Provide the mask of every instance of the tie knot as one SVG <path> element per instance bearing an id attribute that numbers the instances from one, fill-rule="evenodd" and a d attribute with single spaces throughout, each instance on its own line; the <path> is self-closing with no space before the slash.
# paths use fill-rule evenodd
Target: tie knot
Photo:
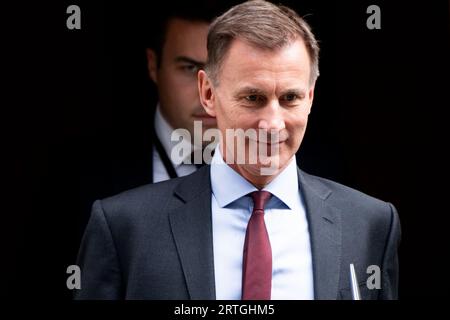
<path id="1" fill-rule="evenodd" d="M 255 191 L 251 193 L 254 205 L 254 210 L 264 210 L 264 208 L 266 204 L 271 197 L 271 193 L 267 191 Z"/>

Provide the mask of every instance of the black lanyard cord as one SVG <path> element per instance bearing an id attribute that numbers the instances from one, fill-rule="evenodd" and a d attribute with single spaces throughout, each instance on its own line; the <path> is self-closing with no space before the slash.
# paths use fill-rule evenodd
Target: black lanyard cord
<path id="1" fill-rule="evenodd" d="M 159 139 L 155 132 L 154 133 L 154 143 L 157 151 L 168 174 L 171 179 L 178 177 L 178 176 L 172 162 L 171 162 Z"/>

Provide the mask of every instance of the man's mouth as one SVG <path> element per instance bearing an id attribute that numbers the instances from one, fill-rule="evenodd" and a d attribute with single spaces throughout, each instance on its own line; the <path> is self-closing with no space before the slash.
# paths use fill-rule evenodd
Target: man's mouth
<path id="1" fill-rule="evenodd" d="M 288 139 L 287 135 L 282 135 L 284 136 L 272 137 L 266 137 L 262 136 L 257 139 L 248 138 L 250 142 L 256 143 L 259 144 L 263 144 L 272 145 L 281 144 L 287 141 Z"/>

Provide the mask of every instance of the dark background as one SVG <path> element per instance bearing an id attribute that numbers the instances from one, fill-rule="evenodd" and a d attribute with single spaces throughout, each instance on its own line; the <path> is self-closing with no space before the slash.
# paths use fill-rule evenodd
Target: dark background
<path id="1" fill-rule="evenodd" d="M 148 143 L 151 114 L 156 101 L 155 89 L 147 77 L 144 47 L 153 35 L 151 23 L 161 8 L 161 3 L 93 1 L 56 1 L 51 3 L 18 4 L 3 10 L 5 24 L 2 50 L 5 55 L 4 84 L 2 160 L 6 160 L 3 184 L 2 217 L 0 226 L 2 295 L 9 298 L 70 299 L 72 294 L 66 287 L 66 266 L 75 264 L 78 247 L 90 211 L 85 199 L 107 197 L 118 162 L 132 170 L 134 160 L 142 159 Z M 402 226 L 402 243 L 400 251 L 400 299 L 445 297 L 449 283 L 446 265 L 448 250 L 447 163 L 443 156 L 448 147 L 446 110 L 450 106 L 448 96 L 449 1 L 388 1 L 282 1 L 304 15 L 321 43 L 320 77 L 316 86 L 315 100 L 299 164 L 307 172 L 332 179 L 394 204 L 398 210 Z M 67 30 L 66 7 L 75 3 L 81 7 L 81 30 Z M 373 3 L 381 7 L 381 30 L 368 30 L 366 8 Z M 163 1 L 169 7 L 174 1 Z"/>

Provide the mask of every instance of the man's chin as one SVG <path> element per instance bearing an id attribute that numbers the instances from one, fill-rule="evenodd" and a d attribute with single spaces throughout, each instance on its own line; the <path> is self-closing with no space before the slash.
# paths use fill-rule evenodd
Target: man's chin
<path id="1" fill-rule="evenodd" d="M 245 167 L 246 171 L 257 177 L 275 175 L 279 173 L 281 167 L 280 164 L 279 157 L 269 157 L 262 159 L 258 159 L 258 162 L 254 164 L 246 164 L 242 166 Z"/>

